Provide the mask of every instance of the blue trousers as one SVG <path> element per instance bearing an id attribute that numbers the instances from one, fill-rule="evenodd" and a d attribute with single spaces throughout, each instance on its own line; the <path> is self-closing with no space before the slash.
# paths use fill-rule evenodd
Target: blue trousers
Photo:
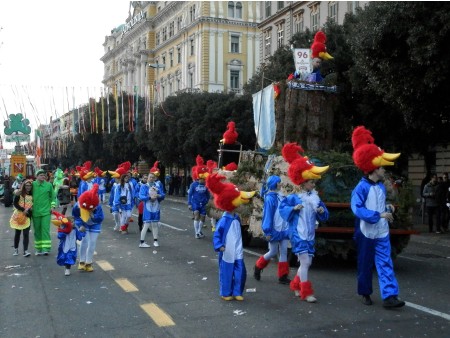
<path id="1" fill-rule="evenodd" d="M 378 275 L 380 291 L 383 300 L 391 296 L 398 296 L 399 290 L 398 284 L 394 273 L 393 264 L 391 257 L 391 248 L 389 236 L 383 238 L 371 239 L 365 237 L 358 228 L 355 232 L 355 238 L 357 249 L 357 270 L 358 292 L 359 295 L 370 295 L 373 293 L 372 284 L 372 273 L 374 265 L 375 265 Z"/>
<path id="2" fill-rule="evenodd" d="M 241 259 L 236 260 L 234 263 L 228 263 L 223 261 L 220 256 L 219 261 L 219 281 L 220 295 L 225 297 L 230 296 L 242 296 L 244 289 L 247 275 L 245 265 L 243 260 Z"/>

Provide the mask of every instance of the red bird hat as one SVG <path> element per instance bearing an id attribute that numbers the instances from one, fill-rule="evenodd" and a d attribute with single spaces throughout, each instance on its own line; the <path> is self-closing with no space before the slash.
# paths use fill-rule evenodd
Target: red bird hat
<path id="1" fill-rule="evenodd" d="M 55 216 L 51 221 L 54 225 L 58 227 L 58 232 L 62 232 L 67 234 L 71 232 L 73 227 L 73 225 L 69 218 L 62 214 L 56 211 L 52 210 L 52 215 Z"/>
<path id="2" fill-rule="evenodd" d="M 160 171 L 158 167 L 159 163 L 157 160 L 153 165 L 154 166 L 150 169 L 150 173 L 156 175 L 154 176 L 158 176 L 160 175 Z"/>
<path id="3" fill-rule="evenodd" d="M 352 133 L 352 144 L 354 149 L 353 156 L 353 160 L 356 166 L 366 174 L 367 174 L 382 166 L 390 166 L 394 165 L 394 161 L 402 154 L 398 153 L 387 153 L 375 144 L 371 131 L 362 126 L 357 126 Z"/>
<path id="4" fill-rule="evenodd" d="M 283 158 L 290 164 L 288 170 L 287 174 L 290 179 L 294 184 L 299 185 L 308 180 L 320 179 L 322 174 L 326 172 L 329 168 L 329 166 L 320 167 L 316 166 L 306 156 L 302 156 L 298 153 L 305 153 L 302 147 L 296 143 L 288 143 L 283 146 L 282 151 Z"/>
<path id="5" fill-rule="evenodd" d="M 127 161 L 128 162 L 121 163 L 115 171 L 108 171 L 112 178 L 119 178 L 123 175 L 127 173 L 131 167 L 131 162 Z"/>
<path id="6" fill-rule="evenodd" d="M 204 164 L 204 159 L 199 155 L 197 155 L 196 160 L 196 166 L 192 167 L 191 171 L 192 177 L 194 180 L 198 180 L 199 178 L 204 179 L 209 175 L 208 167 Z"/>
<path id="7" fill-rule="evenodd" d="M 99 185 L 95 183 L 91 189 L 82 193 L 78 199 L 78 203 L 80 210 L 80 215 L 81 219 L 85 222 L 87 222 L 90 216 L 90 212 L 96 208 L 99 204 L 99 200 L 98 191 Z"/>
<path id="8" fill-rule="evenodd" d="M 107 172 L 106 171 L 102 171 L 100 168 L 96 167 L 95 166 L 94 171 L 98 178 L 99 177 L 103 177 L 105 176 Z"/>
<path id="9" fill-rule="evenodd" d="M 218 166 L 217 162 L 212 160 L 208 160 L 206 164 L 206 165 L 208 169 L 209 174 L 211 174 L 215 171 L 213 170 L 219 167 Z"/>
<path id="10" fill-rule="evenodd" d="M 220 209 L 226 211 L 231 212 L 235 209 L 240 205 L 249 203 L 251 198 L 255 195 L 255 191 L 250 192 L 240 191 L 238 189 L 234 184 L 221 182 L 227 178 L 225 176 L 215 173 L 206 177 L 206 185 L 209 190 L 213 193 L 215 206 Z"/>
<path id="11" fill-rule="evenodd" d="M 235 144 L 237 140 L 238 136 L 238 134 L 235 128 L 235 122 L 231 121 L 227 123 L 227 129 L 224 133 L 223 135 L 223 139 L 220 141 L 224 144 Z"/>
<path id="12" fill-rule="evenodd" d="M 319 58 L 325 60 L 329 60 L 334 58 L 327 52 L 327 51 L 325 43 L 326 43 L 327 38 L 324 32 L 320 31 L 319 31 L 315 34 L 313 42 L 311 46 L 311 58 Z"/>
<path id="13" fill-rule="evenodd" d="M 89 179 L 94 177 L 94 175 L 95 175 L 93 171 L 91 171 L 92 162 L 90 161 L 85 161 L 82 166 L 76 166 L 76 170 L 78 171 L 80 179 L 81 179 L 85 181 Z"/>

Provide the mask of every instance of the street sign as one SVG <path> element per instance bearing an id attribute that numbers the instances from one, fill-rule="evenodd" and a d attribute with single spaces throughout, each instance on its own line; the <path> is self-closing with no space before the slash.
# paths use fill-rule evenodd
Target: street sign
<path id="1" fill-rule="evenodd" d="M 30 140 L 30 135 L 20 134 L 16 135 L 5 135 L 5 141 L 8 142 L 29 142 Z"/>

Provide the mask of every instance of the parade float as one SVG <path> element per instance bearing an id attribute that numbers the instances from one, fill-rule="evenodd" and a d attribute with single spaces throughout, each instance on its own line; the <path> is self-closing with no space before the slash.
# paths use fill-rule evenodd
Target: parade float
<path id="1" fill-rule="evenodd" d="M 296 71 L 287 78 L 286 85 L 272 84 L 253 95 L 253 105 L 256 135 L 258 146 L 258 151 L 243 151 L 241 145 L 235 140 L 226 145 L 225 134 L 218 150 L 219 156 L 219 173 L 237 186 L 239 190 L 259 192 L 266 178 L 271 175 L 281 176 L 281 193 L 287 195 L 296 191 L 297 187 L 292 184 L 287 175 L 288 164 L 277 150 L 282 148 L 283 143 L 294 142 L 304 145 L 308 157 L 317 165 L 324 163 L 330 164 L 331 168 L 317 184 L 316 188 L 331 214 L 328 222 L 317 224 L 316 232 L 316 255 L 320 256 L 329 255 L 345 259 L 353 258 L 356 252 L 352 237 L 355 218 L 350 208 L 351 193 L 363 174 L 353 164 L 351 153 L 339 153 L 331 150 L 333 141 L 334 106 L 337 87 L 330 81 L 320 74 L 320 63 L 333 57 L 326 52 L 325 42 L 326 38 L 322 32 L 318 32 L 310 49 L 293 49 Z M 390 230 L 393 257 L 400 253 L 408 244 L 411 235 L 417 233 L 412 228 L 412 206 L 414 202 L 411 187 L 405 184 L 401 187 L 390 178 L 385 183 L 388 193 L 388 200 L 398 207 Z M 248 245 L 253 238 L 264 238 L 261 226 L 263 199 L 258 195 L 252 199 L 251 203 L 240 207 L 236 210 L 241 218 L 244 245 Z M 222 213 L 210 205 L 209 212 L 210 217 L 219 218 Z M 229 170 L 230 160 L 237 166 L 236 170 Z M 275 124 L 275 110 L 278 117 Z"/>

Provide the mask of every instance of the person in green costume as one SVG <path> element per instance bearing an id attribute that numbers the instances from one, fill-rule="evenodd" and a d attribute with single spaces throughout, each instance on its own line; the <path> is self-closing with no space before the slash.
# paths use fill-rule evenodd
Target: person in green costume
<path id="1" fill-rule="evenodd" d="M 36 179 L 33 183 L 32 194 L 34 203 L 33 208 L 32 221 L 34 229 L 34 236 L 35 254 L 36 256 L 45 255 L 47 256 L 51 250 L 50 224 L 51 218 L 51 209 L 56 206 L 55 197 L 55 193 L 52 184 L 46 180 L 46 175 L 44 170 L 40 169 L 36 171 Z"/>

